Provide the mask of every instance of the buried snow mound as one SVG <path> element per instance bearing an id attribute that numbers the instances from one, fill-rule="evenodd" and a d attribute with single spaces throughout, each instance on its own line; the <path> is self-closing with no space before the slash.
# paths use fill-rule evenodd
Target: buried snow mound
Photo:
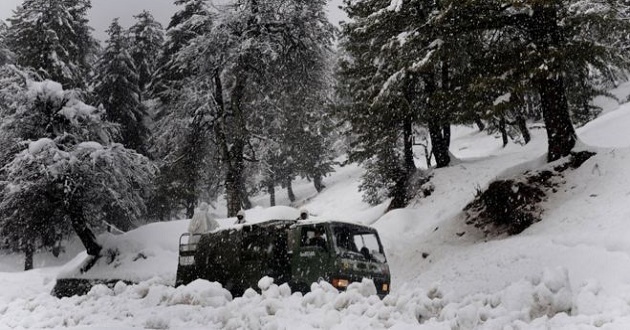
<path id="1" fill-rule="evenodd" d="M 93 286 L 101 284 L 111 288 L 120 281 L 127 284 L 138 283 L 149 280 L 166 285 L 173 285 L 175 281 L 175 275 L 177 267 L 177 258 L 178 250 L 176 234 L 185 228 L 186 222 L 178 221 L 149 224 L 120 235 L 105 233 L 98 237 L 98 241 L 103 247 L 99 256 L 90 256 L 84 251 L 63 267 L 57 277 L 56 282 L 51 294 L 57 297 L 64 297 L 87 294 Z"/>
<path id="2" fill-rule="evenodd" d="M 504 234 L 513 235 L 518 234 L 533 224 L 541 220 L 543 211 L 540 206 L 541 202 L 545 201 L 549 193 L 555 193 L 565 183 L 563 179 L 563 172 L 569 169 L 576 169 L 596 153 L 587 151 L 573 152 L 570 156 L 534 171 L 529 171 L 510 179 L 498 180 L 490 183 L 485 191 L 480 190 L 473 201 L 464 208 L 467 224 L 479 228 L 487 236 L 499 236 Z"/>

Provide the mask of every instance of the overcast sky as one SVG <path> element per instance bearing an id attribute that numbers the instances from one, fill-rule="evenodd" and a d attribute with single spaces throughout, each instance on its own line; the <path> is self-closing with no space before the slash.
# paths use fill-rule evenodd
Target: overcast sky
<path id="1" fill-rule="evenodd" d="M 128 27 L 133 23 L 133 15 L 136 15 L 145 9 L 151 12 L 156 19 L 166 28 L 171 17 L 177 9 L 173 4 L 174 0 L 92 0 L 92 9 L 89 15 L 90 21 L 90 25 L 95 29 L 94 36 L 103 42 L 106 38 L 105 30 L 107 29 L 113 18 L 119 17 L 121 25 Z M 15 8 L 23 0 L 0 0 L 0 19 L 5 20 L 12 15 Z M 329 0 L 329 16 L 332 22 L 337 25 L 339 21 L 345 19 L 345 13 L 337 8 L 342 2 L 342 0 Z"/>

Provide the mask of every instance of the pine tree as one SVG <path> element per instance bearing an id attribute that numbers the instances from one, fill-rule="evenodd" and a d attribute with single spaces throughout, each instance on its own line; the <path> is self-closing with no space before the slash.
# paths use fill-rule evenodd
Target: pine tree
<path id="1" fill-rule="evenodd" d="M 207 0 L 176 0 L 175 4 L 183 7 L 180 11 L 176 12 L 172 17 L 166 30 L 166 38 L 157 65 L 157 71 L 153 79 L 151 90 L 153 97 L 159 97 L 163 104 L 167 104 L 171 97 L 175 98 L 176 96 L 171 94 L 176 93 L 180 86 L 183 79 L 193 74 L 188 64 L 184 61 L 178 61 L 177 56 L 182 49 L 189 44 L 191 40 L 208 33 L 212 27 L 213 22 L 212 20 L 213 16 L 210 11 L 207 4 Z"/>
<path id="2" fill-rule="evenodd" d="M 421 19 L 427 10 L 423 8 L 411 11 L 400 11 L 395 8 L 389 9 L 390 1 L 373 0 L 360 2 L 345 1 L 345 9 L 352 21 L 343 25 L 341 45 L 344 51 L 338 73 L 339 81 L 338 92 L 342 103 L 338 111 L 341 118 L 351 125 L 352 141 L 351 145 L 350 160 L 365 164 L 370 171 L 363 179 L 362 189 L 368 193 L 363 198 L 373 203 L 382 202 L 381 196 L 392 197 L 391 208 L 404 207 L 411 195 L 406 189 L 416 170 L 413 158 L 413 125 L 419 121 L 420 114 L 418 108 L 425 106 L 416 101 L 428 98 L 427 94 L 418 89 L 420 77 L 402 64 L 406 58 L 415 55 L 408 52 L 400 53 L 399 44 L 403 44 L 410 23 Z M 386 194 L 376 193 L 386 186 Z M 445 125 L 439 121 L 439 128 Z"/>
<path id="3" fill-rule="evenodd" d="M 155 20 L 151 14 L 146 10 L 141 13 L 134 16 L 136 23 L 129 28 L 131 52 L 130 53 L 133 59 L 139 75 L 138 82 L 140 90 L 141 101 L 147 99 L 149 85 L 157 69 L 159 55 L 164 41 L 164 33 L 161 24 Z"/>
<path id="4" fill-rule="evenodd" d="M 7 37 L 8 27 L 4 21 L 0 20 L 0 66 L 4 66 L 6 64 L 14 62 L 14 55 L 9 49 L 7 45 Z"/>
<path id="5" fill-rule="evenodd" d="M 91 5 L 89 0 L 25 0 L 15 11 L 13 17 L 9 18 L 10 26 L 7 32 L 7 44 L 10 50 L 14 53 L 17 64 L 35 69 L 42 77 L 58 81 L 68 88 L 85 88 L 91 61 L 98 45 L 91 35 L 91 28 L 87 25 L 88 21 L 86 15 Z"/>
<path id="6" fill-rule="evenodd" d="M 196 83 L 183 84 L 183 88 L 176 95 L 178 97 L 169 101 L 174 110 L 166 113 L 157 123 L 156 129 L 151 141 L 152 149 L 152 154 L 160 163 L 160 171 L 157 184 L 157 191 L 151 204 L 152 216 L 161 220 L 169 219 L 184 208 L 187 217 L 192 217 L 195 207 L 199 200 L 212 200 L 219 194 L 220 178 L 223 172 L 218 161 L 217 151 L 212 141 L 212 126 L 214 101 L 207 93 L 208 85 Z"/>
<path id="7" fill-rule="evenodd" d="M 207 110 L 214 104 L 208 93 L 208 82 L 191 78 L 197 73 L 190 68 L 190 61 L 181 61 L 182 52 L 194 39 L 208 33 L 212 26 L 212 17 L 205 0 L 177 0 L 174 4 L 184 7 L 172 17 L 166 31 L 166 38 L 158 62 L 158 68 L 151 83 L 151 95 L 159 100 L 155 110 L 157 122 L 155 131 L 151 139 L 151 152 L 153 157 L 159 161 L 160 172 L 157 181 L 157 190 L 151 203 L 152 217 L 160 219 L 169 219 L 183 209 L 188 217 L 191 217 L 198 200 L 215 198 L 220 188 L 216 181 L 222 174 L 222 170 L 217 161 L 216 150 L 211 142 L 212 134 L 212 124 L 207 121 L 212 115 Z"/>
<path id="8" fill-rule="evenodd" d="M 584 97 L 568 92 L 569 86 L 577 87 L 588 95 L 594 95 L 604 87 L 600 82 L 612 82 L 624 76 L 629 64 L 628 57 L 618 45 L 628 42 L 628 5 L 621 1 L 599 1 L 581 2 L 556 0 L 540 1 L 523 1 L 516 3 L 507 3 L 497 0 L 481 1 L 452 1 L 432 24 L 437 29 L 453 35 L 480 34 L 493 34 L 505 48 L 499 47 L 492 48 L 490 53 L 477 52 L 475 57 L 492 59 L 492 66 L 487 67 L 491 71 L 479 76 L 474 86 L 480 87 L 493 86 L 493 82 L 502 81 L 505 90 L 521 92 L 529 90 L 538 94 L 548 139 L 548 160 L 553 161 L 570 153 L 577 139 L 570 116 L 576 105 L 584 111 Z"/>
<path id="9" fill-rule="evenodd" d="M 139 99 L 140 91 L 138 82 L 139 78 L 134 62 L 128 51 L 130 47 L 129 39 L 115 18 L 107 31 L 109 35 L 107 45 L 96 66 L 96 74 L 94 80 L 94 92 L 98 104 L 105 108 L 108 120 L 117 123 L 121 126 L 121 142 L 127 147 L 146 154 L 145 145 L 148 133 L 145 123 L 146 111 Z"/>

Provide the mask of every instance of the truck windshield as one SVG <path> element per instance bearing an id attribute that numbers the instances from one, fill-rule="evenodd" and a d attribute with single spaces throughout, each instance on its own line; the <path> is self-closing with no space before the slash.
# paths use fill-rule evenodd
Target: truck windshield
<path id="1" fill-rule="evenodd" d="M 371 231 L 359 230 L 346 227 L 336 227 L 334 231 L 335 244 L 337 252 L 342 255 L 355 259 L 365 259 L 371 261 L 382 263 L 387 262 L 379 239 L 376 233 Z"/>

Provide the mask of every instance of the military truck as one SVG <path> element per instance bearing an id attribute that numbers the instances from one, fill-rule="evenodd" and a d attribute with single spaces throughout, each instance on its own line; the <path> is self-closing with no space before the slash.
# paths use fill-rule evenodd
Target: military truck
<path id="1" fill-rule="evenodd" d="M 340 290 L 345 290 L 350 283 L 367 278 L 374 280 L 378 295 L 382 297 L 390 292 L 390 272 L 380 239 L 376 230 L 370 227 L 337 221 L 283 220 L 270 220 L 264 222 L 233 227 L 198 235 L 183 234 L 180 238 L 179 258 L 176 282 L 176 286 L 188 283 L 196 279 L 204 279 L 219 282 L 236 296 L 242 295 L 247 288 L 256 288 L 259 280 L 266 275 L 274 278 L 277 284 L 288 283 L 293 291 L 309 292 L 311 282 L 327 281 Z"/>

